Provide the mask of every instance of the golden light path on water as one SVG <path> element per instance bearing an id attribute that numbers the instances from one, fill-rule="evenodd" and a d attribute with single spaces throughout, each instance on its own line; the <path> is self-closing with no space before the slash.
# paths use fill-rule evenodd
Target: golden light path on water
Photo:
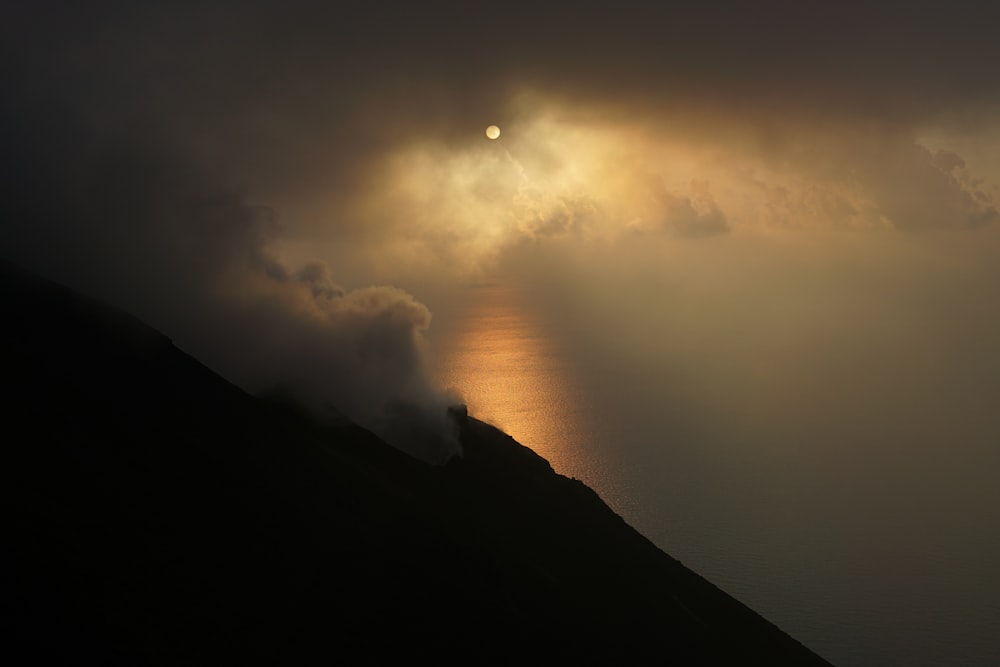
<path id="1" fill-rule="evenodd" d="M 592 448 L 594 426 L 585 399 L 572 389 L 571 364 L 557 349 L 529 308 L 522 307 L 515 288 L 501 287 L 477 287 L 473 306 L 442 331 L 433 356 L 434 372 L 443 386 L 456 389 L 467 403 L 471 415 L 495 425 L 549 461 L 557 473 L 585 481 L 613 506 L 627 504 L 620 491 L 617 476 L 609 470 L 601 455 Z"/>
<path id="2" fill-rule="evenodd" d="M 753 453 L 740 449 L 742 432 L 756 425 L 738 421 L 735 436 L 724 421 L 678 431 L 669 407 L 678 397 L 660 390 L 643 395 L 599 373 L 603 361 L 564 349 L 549 316 L 531 305 L 539 301 L 511 286 L 472 289 L 461 314 L 451 311 L 434 321 L 431 366 L 443 384 L 459 390 L 474 416 L 494 424 L 551 462 L 556 472 L 585 481 L 618 513 L 658 546 L 836 664 L 1000 664 L 995 661 L 941 661 L 939 655 L 996 656 L 997 588 L 991 577 L 999 545 L 993 533 L 975 527 L 996 525 L 995 485 L 989 483 L 990 465 L 978 465 L 974 475 L 960 472 L 969 462 L 996 460 L 975 453 L 984 443 L 941 438 L 931 432 L 906 444 L 918 455 L 881 466 L 878 457 L 894 454 L 881 443 L 882 432 L 865 441 L 867 458 L 861 466 L 847 436 L 857 432 L 830 427 L 829 432 L 797 431 L 790 417 L 763 431 Z M 941 642 L 914 643 L 914 628 L 941 628 Z M 973 407 L 964 416 L 995 421 L 994 413 Z M 625 411 L 611 399 L 630 390 Z M 811 447 L 789 447 L 789 437 Z M 934 651 L 934 660 L 921 660 L 922 654 Z"/>

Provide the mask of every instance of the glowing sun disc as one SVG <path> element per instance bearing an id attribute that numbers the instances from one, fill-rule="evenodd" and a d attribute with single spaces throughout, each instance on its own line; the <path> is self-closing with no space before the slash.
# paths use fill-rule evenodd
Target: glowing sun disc
<path id="1" fill-rule="evenodd" d="M 500 128 L 496 125 L 491 125 L 486 128 L 486 135 L 489 139 L 494 140 L 500 137 Z"/>

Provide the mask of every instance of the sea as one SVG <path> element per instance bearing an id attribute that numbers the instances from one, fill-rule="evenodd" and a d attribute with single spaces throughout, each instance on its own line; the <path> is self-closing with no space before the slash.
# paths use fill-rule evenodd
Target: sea
<path id="1" fill-rule="evenodd" d="M 609 362 L 562 343 L 542 314 L 526 306 L 517 289 L 495 285 L 478 288 L 470 307 L 435 324 L 430 356 L 436 378 L 462 395 L 472 415 L 494 424 L 547 459 L 558 473 L 584 481 L 630 524 L 678 560 L 746 604 L 835 665 L 843 667 L 882 665 L 1000 665 L 1000 488 L 995 447 L 962 431 L 960 425 L 921 434 L 919 446 L 904 446 L 873 426 L 861 437 L 839 422 L 817 430 L 813 419 L 807 437 L 796 419 L 717 415 L 698 422 L 677 412 L 681 399 L 656 369 L 601 367 Z M 972 414 L 990 420 L 989 409 Z"/>

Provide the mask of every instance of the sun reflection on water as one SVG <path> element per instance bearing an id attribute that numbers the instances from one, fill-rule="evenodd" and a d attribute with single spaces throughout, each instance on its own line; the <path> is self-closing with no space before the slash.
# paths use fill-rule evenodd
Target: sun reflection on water
<path id="1" fill-rule="evenodd" d="M 520 307 L 515 290 L 502 287 L 477 288 L 477 297 L 471 309 L 446 332 L 434 358 L 435 373 L 444 386 L 456 389 L 467 403 L 471 414 L 495 425 L 548 460 L 556 471 L 600 486 L 601 472 L 594 469 L 595 460 L 583 451 L 589 436 L 589 427 L 582 401 L 573 393 L 567 362 L 528 309 Z"/>

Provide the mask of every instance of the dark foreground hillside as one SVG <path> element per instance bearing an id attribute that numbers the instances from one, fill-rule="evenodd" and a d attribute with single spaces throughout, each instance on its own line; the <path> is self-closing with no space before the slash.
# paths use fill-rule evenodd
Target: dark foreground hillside
<path id="1" fill-rule="evenodd" d="M 785 634 L 675 561 L 629 527 L 583 484 L 555 474 L 544 460 L 485 423 L 455 414 L 465 455 L 442 467 L 431 467 L 402 454 L 358 426 L 320 426 L 289 409 L 251 397 L 172 346 L 171 340 L 120 312 L 4 265 L 0 270 L 2 383 L 4 523 L 4 662 L 22 664 L 194 664 L 273 663 L 411 664 L 424 657 L 435 664 L 827 664 Z"/>

